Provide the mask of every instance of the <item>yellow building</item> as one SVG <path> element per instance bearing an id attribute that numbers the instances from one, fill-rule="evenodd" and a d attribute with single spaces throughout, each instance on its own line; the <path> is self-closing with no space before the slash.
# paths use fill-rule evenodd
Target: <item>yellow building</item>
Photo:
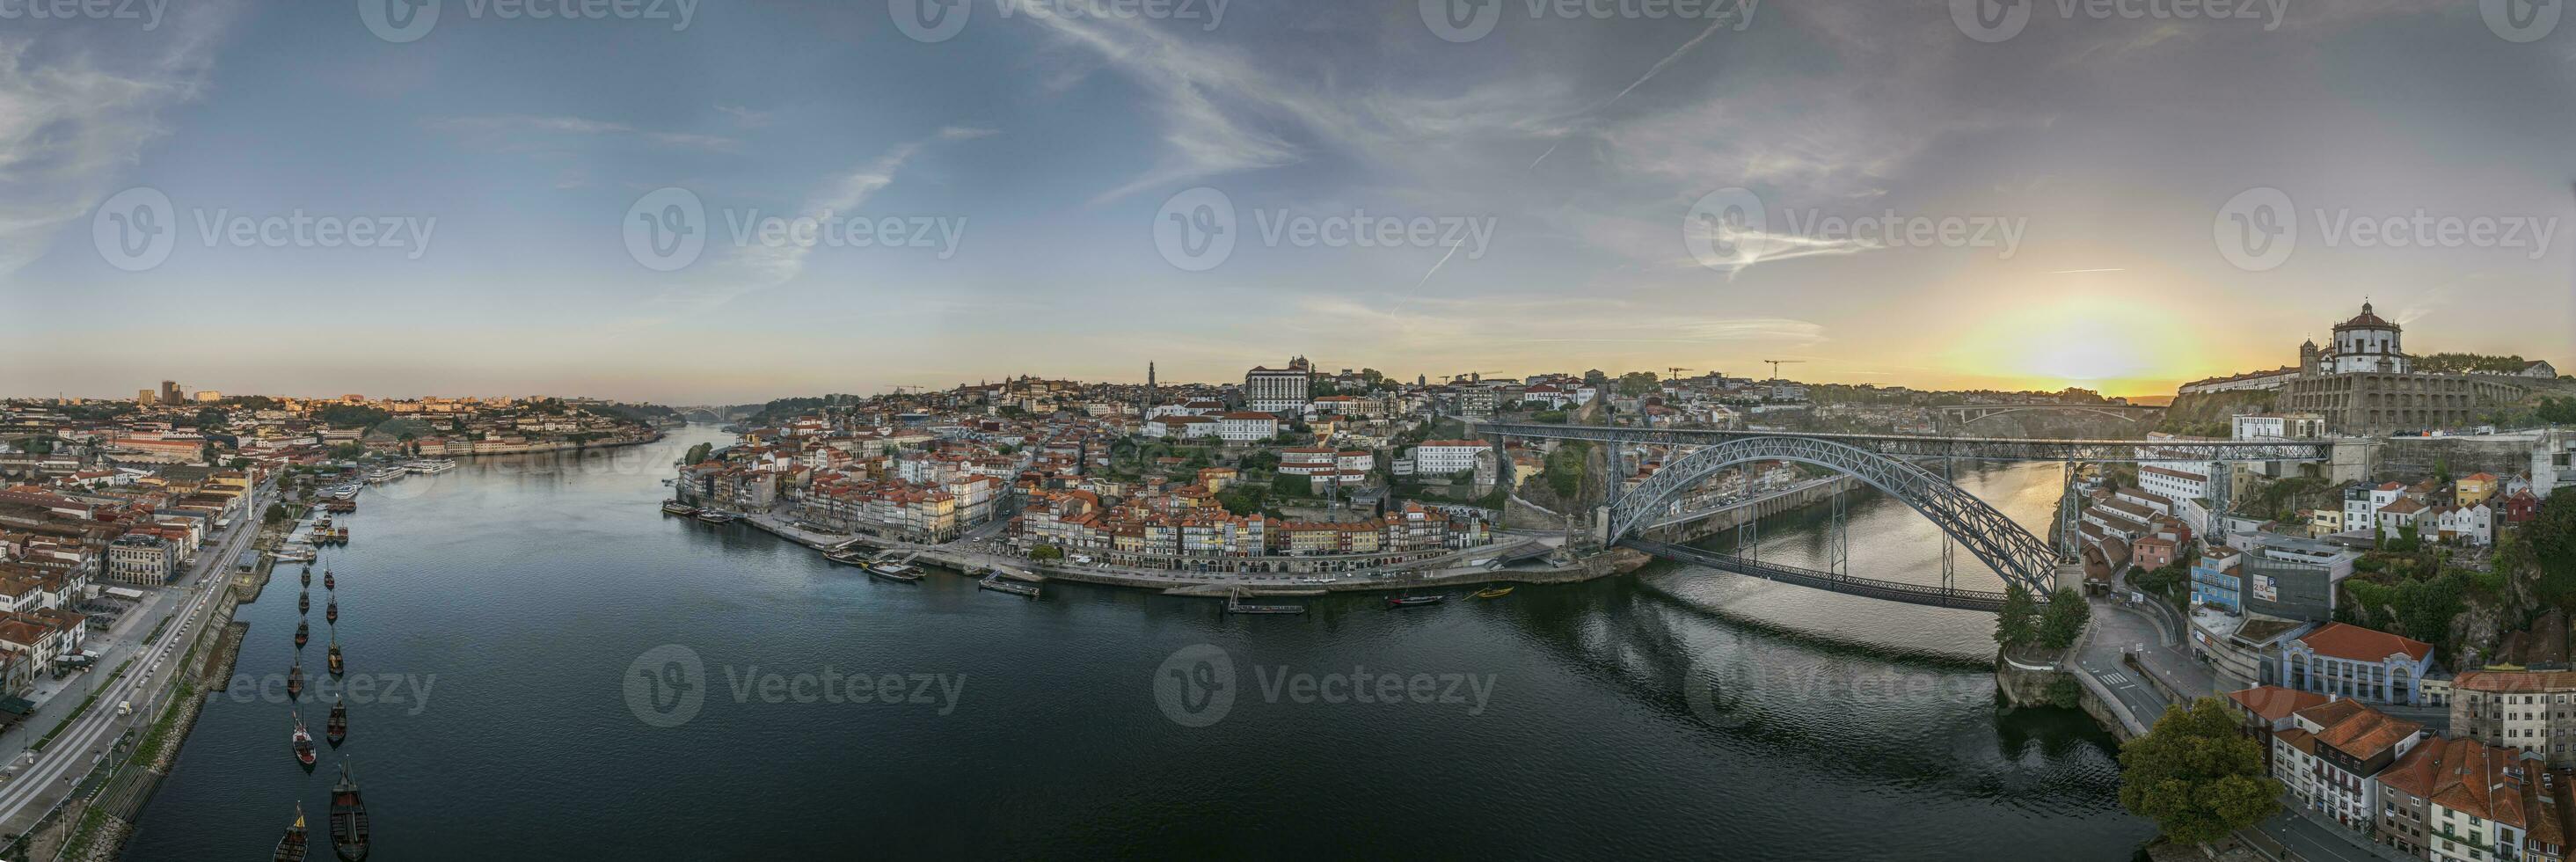
<path id="1" fill-rule="evenodd" d="M 2464 507 L 2486 502 L 2497 493 L 2499 486 L 2499 478 L 2489 473 L 2482 472 L 2458 479 L 2455 484 L 2455 504 Z"/>

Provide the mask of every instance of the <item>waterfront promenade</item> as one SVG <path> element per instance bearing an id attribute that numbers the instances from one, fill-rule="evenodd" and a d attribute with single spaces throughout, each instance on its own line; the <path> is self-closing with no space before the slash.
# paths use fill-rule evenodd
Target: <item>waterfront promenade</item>
<path id="1" fill-rule="evenodd" d="M 27 833 L 75 790 L 86 771 L 112 755 L 107 749 L 125 733 L 146 726 L 180 674 L 180 661 L 206 628 L 214 603 L 233 582 L 228 567 L 258 532 L 261 513 L 274 481 L 254 489 L 241 519 L 198 553 L 195 562 L 133 612 L 125 614 L 111 631 L 89 643 L 100 656 L 93 668 L 70 680 L 23 722 L 0 734 L 0 751 L 12 753 L 0 787 L 0 828 L 12 840 Z M 89 704 L 39 752 L 32 747 L 85 703 Z M 125 701 L 135 705 L 131 715 L 118 715 L 117 705 Z M 157 625 L 159 634 L 146 640 Z"/>

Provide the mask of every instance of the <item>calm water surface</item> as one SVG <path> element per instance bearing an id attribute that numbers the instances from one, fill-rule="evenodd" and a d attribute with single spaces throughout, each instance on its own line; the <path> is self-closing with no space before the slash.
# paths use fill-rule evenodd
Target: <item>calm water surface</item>
<path id="1" fill-rule="evenodd" d="M 1986 670 L 1991 616 L 1875 602 L 1667 566 L 1624 578 L 1398 613 L 1361 598 L 1324 599 L 1303 617 L 1226 617 L 1213 602 L 1075 585 L 1050 586 L 1037 602 L 984 591 L 949 573 L 914 584 L 885 583 L 743 526 L 714 527 L 657 512 L 670 462 L 689 445 L 725 435 L 695 426 L 656 444 L 585 462 L 488 458 L 365 493 L 348 549 L 331 553 L 351 678 L 391 674 L 404 700 L 353 705 L 351 738 L 308 776 L 291 757 L 288 704 L 220 693 L 210 703 L 127 851 L 136 860 L 263 859 L 298 802 L 319 822 L 336 764 L 348 761 L 366 788 L 380 860 L 608 858 L 1366 856 L 2031 859 L 2127 859 L 2152 828 L 2118 810 L 2112 740 L 2077 712 L 1998 709 Z M 1855 573 L 1937 580 L 1938 531 L 1902 505 L 1875 498 L 1852 506 Z M 686 647 L 704 665 L 699 712 L 674 728 L 647 725 L 627 695 L 637 658 L 666 644 Z M 1175 652 L 1195 647 L 1235 668 L 1234 701 L 1202 728 L 1176 724 L 1156 698 L 1155 679 Z M 1386 673 L 1473 676 L 1488 688 L 1480 710 L 1465 685 L 1418 702 L 1296 702 L 1285 679 Z M 758 678 L 829 673 L 931 677 L 930 703 L 764 702 Z M 239 617 L 251 624 L 238 672 L 281 675 L 295 659 L 296 582 L 288 569 Z M 2055 501 L 2054 467 L 2006 467 L 1962 480 L 2025 523 L 2044 523 Z M 1765 554 L 1821 560 L 1821 537 L 1776 518 Z M 317 677 L 328 636 L 318 568 L 305 669 Z M 1962 554 L 1962 586 L 1993 586 L 1993 576 Z M 326 705 L 305 705 L 317 734 Z"/>

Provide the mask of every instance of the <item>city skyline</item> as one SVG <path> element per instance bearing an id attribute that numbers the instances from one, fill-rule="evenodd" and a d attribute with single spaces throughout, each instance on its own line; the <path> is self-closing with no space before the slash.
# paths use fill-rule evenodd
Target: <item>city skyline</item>
<path id="1" fill-rule="evenodd" d="M 2179 381 L 2269 367 L 2367 295 L 2426 349 L 2576 358 L 2567 153 L 2572 63 L 2557 43 L 2503 40 L 2473 5 L 2389 0 L 2223 21 L 2038 13 L 2010 34 L 1976 33 L 1933 1 L 1882 10 L 1832 5 L 1712 4 L 1698 18 L 1565 19 L 1516 7 L 1481 32 L 1442 31 L 1410 7 L 1226 8 L 1220 20 L 1083 15 L 1086 7 L 974 4 L 961 31 L 913 33 L 876 6 L 669 7 L 669 18 L 534 20 L 461 4 L 414 38 L 354 9 L 191 4 L 150 20 L 31 21 L 8 38 L 1 71 L 0 292 L 47 326 L 0 344 L 0 392 L 113 394 L 178 367 L 224 391 L 556 392 L 675 402 L 739 401 L 1035 373 L 1120 380 L 1156 360 L 1176 379 L 1215 379 L 1285 354 L 1392 371 L 1694 367 L 1749 373 L 1765 358 L 1800 358 L 1805 379 L 1939 388 L 2096 389 L 2112 395 L 2170 394 Z M 665 187 L 687 191 L 704 246 L 675 261 L 624 237 Z M 134 188 L 166 198 L 171 246 L 147 262 L 110 250 L 109 240 Z M 2285 258 L 2229 247 L 2229 219 L 2274 191 L 2292 219 Z M 1222 252 L 1158 234 L 1176 213 L 1232 212 Z M 367 223 L 376 247 L 324 239 L 297 217 Z M 763 220 L 805 216 L 836 241 L 764 239 Z M 126 334 L 193 330 L 234 335 L 220 352 Z M 873 246 L 850 245 L 852 212 Z"/>

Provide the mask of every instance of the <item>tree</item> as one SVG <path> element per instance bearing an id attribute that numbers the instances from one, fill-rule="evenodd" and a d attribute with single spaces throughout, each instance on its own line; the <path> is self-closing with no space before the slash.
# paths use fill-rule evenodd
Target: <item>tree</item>
<path id="1" fill-rule="evenodd" d="M 2007 650 L 2030 642 L 2037 630 L 2039 612 L 2035 598 L 2023 587 L 2016 584 L 2007 587 L 2005 599 L 1998 615 L 1994 639 Z"/>
<path id="2" fill-rule="evenodd" d="M 1310 477 L 1283 473 L 1274 475 L 1271 484 L 1271 491 L 1281 497 L 1304 497 L 1313 495 Z"/>
<path id="3" fill-rule="evenodd" d="M 2217 698 L 2202 697 L 2188 707 L 2168 710 L 2148 733 L 2122 744 L 2119 759 L 2122 765 L 2121 803 L 2128 811 L 2155 821 L 2165 836 L 2183 844 L 2216 841 L 2267 818 L 2277 811 L 2281 783 L 2266 776 L 2260 746 L 2239 732 L 2237 720 Z"/>
<path id="4" fill-rule="evenodd" d="M 1061 560 L 1066 555 L 1062 549 L 1051 545 L 1038 545 L 1031 548 L 1029 555 L 1032 560 L 1043 561 Z"/>
<path id="5" fill-rule="evenodd" d="M 2038 640 L 2043 648 L 2054 651 L 2062 651 L 2073 644 L 2089 618 L 2089 605 L 2080 592 L 2071 588 L 2062 588 L 2056 592 L 2042 614 L 2038 624 Z"/>
<path id="6" fill-rule="evenodd" d="M 263 517 L 264 523 L 273 525 L 284 521 L 292 517 L 284 503 L 272 503 L 265 511 Z"/>

